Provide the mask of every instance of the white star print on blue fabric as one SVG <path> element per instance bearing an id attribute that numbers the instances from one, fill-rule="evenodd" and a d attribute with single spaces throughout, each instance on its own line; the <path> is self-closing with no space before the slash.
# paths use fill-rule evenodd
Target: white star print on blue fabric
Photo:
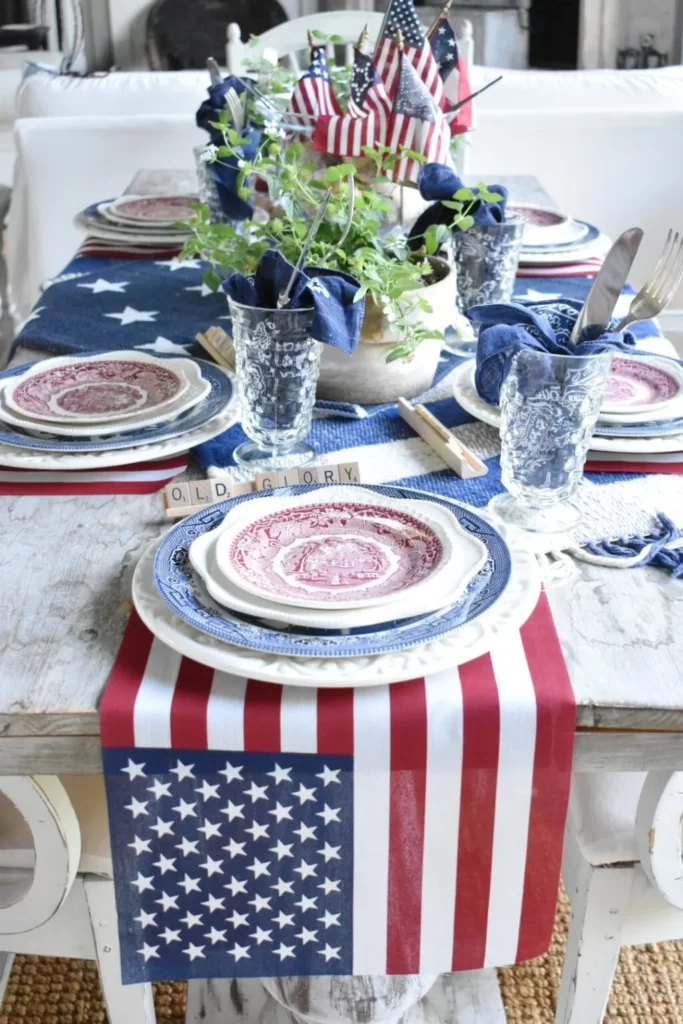
<path id="1" fill-rule="evenodd" d="M 174 257 L 169 260 L 161 261 L 155 261 L 155 265 L 167 267 L 172 272 L 183 269 L 199 269 L 201 266 L 201 261 L 198 259 L 190 259 L 182 260 L 177 257 Z"/>
<path id="2" fill-rule="evenodd" d="M 184 344 L 180 344 L 172 341 L 162 336 L 158 336 L 154 342 L 135 346 L 136 349 L 151 351 L 158 354 L 170 354 L 177 353 L 185 356 L 190 343 Z"/>
<path id="3" fill-rule="evenodd" d="M 112 319 L 119 319 L 121 327 L 138 322 L 153 322 L 159 311 L 140 311 L 127 305 L 122 312 L 114 313 L 106 313 L 102 315 Z"/>
<path id="4" fill-rule="evenodd" d="M 213 296 L 216 292 L 203 282 L 199 285 L 195 286 L 189 286 L 185 287 L 184 291 L 195 292 L 200 292 L 200 297 L 203 298 Z"/>
<path id="5" fill-rule="evenodd" d="M 130 282 L 126 281 L 118 282 L 112 282 L 99 278 L 94 282 L 77 284 L 77 287 L 91 290 L 92 294 L 98 294 L 104 292 L 122 293 Z"/>
<path id="6" fill-rule="evenodd" d="M 135 906 L 122 942 L 122 965 L 126 982 L 192 977 L 255 977 L 280 975 L 284 963 L 288 973 L 305 975 L 353 973 L 353 782 L 349 768 L 352 757 L 253 753 L 228 754 L 212 751 L 112 748 L 105 750 L 107 780 L 117 777 L 120 795 L 115 802 L 122 808 L 112 835 L 116 865 L 126 859 L 128 901 L 135 894 Z M 145 945 L 158 953 L 144 956 Z"/>

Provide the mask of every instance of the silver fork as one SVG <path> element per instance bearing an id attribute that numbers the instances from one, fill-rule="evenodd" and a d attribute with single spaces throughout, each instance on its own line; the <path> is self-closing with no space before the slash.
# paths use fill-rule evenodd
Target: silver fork
<path id="1" fill-rule="evenodd" d="M 621 333 L 629 324 L 658 316 L 669 305 L 683 278 L 683 237 L 670 229 L 663 250 L 652 275 L 633 299 L 628 314 L 617 324 L 616 331 Z"/>

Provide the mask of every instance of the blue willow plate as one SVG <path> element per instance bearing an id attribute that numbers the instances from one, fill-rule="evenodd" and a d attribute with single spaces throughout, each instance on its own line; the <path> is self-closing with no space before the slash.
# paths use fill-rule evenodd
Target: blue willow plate
<path id="1" fill-rule="evenodd" d="M 51 435 L 49 431 L 29 432 L 0 421 L 0 443 L 14 447 L 49 452 L 59 452 L 80 453 L 124 449 L 178 437 L 206 423 L 223 411 L 232 399 L 233 387 L 230 378 L 219 368 L 213 364 L 197 360 L 201 368 L 201 374 L 211 384 L 211 390 L 200 403 L 175 418 L 165 422 L 101 438 L 95 435 L 70 439 Z M 0 381 L 23 374 L 34 362 L 0 373 Z"/>
<path id="2" fill-rule="evenodd" d="M 286 626 L 228 610 L 215 602 L 209 595 L 200 577 L 190 565 L 188 550 L 193 541 L 222 523 L 225 514 L 237 505 L 264 496 L 257 493 L 230 499 L 190 516 L 169 531 L 160 544 L 154 560 L 154 577 L 157 590 L 170 609 L 193 627 L 231 645 L 279 655 L 314 657 L 368 656 L 403 650 L 447 635 L 484 612 L 500 597 L 508 583 L 511 569 L 511 556 L 506 543 L 494 527 L 470 510 L 438 496 L 408 488 L 363 484 L 365 489 L 390 498 L 422 500 L 440 505 L 452 513 L 463 528 L 486 544 L 488 560 L 457 603 L 427 614 L 351 630 L 323 630 Z M 284 496 L 324 492 L 324 484 L 281 489 Z"/>
<path id="3" fill-rule="evenodd" d="M 587 228 L 586 233 L 580 238 L 565 242 L 555 243 L 545 243 L 541 245 L 522 245 L 522 254 L 532 254 L 550 252 L 570 252 L 575 249 L 580 249 L 591 243 L 597 239 L 600 233 L 598 228 L 584 221 L 575 218 L 576 223 L 583 225 Z"/>

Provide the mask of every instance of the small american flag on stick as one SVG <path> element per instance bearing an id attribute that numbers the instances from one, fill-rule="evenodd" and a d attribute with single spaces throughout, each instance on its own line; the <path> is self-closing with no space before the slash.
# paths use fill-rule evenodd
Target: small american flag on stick
<path id="1" fill-rule="evenodd" d="M 450 132 L 443 114 L 419 77 L 408 57 L 399 51 L 399 76 L 392 117 L 387 143 L 394 154 L 402 149 L 420 154 L 424 158 L 424 162 L 449 163 Z M 423 162 L 406 152 L 395 163 L 389 177 L 394 181 L 416 181 Z"/>
<path id="2" fill-rule="evenodd" d="M 450 3 L 445 6 L 429 32 L 428 38 L 431 49 L 439 68 L 440 77 L 443 83 L 445 115 L 452 135 L 460 134 L 470 129 L 472 124 L 472 104 L 465 104 L 450 114 L 447 108 L 459 104 L 470 95 L 471 91 L 465 63 L 460 55 L 454 31 L 448 17 Z"/>
<path id="3" fill-rule="evenodd" d="M 290 112 L 295 115 L 301 115 L 308 123 L 310 119 L 322 115 L 341 114 L 341 109 L 332 86 L 327 58 L 324 46 L 312 46 L 312 55 L 308 71 L 300 78 L 295 87 L 290 102 Z"/>
<path id="4" fill-rule="evenodd" d="M 442 107 L 444 99 L 443 86 L 438 66 L 419 20 L 413 0 L 391 0 L 375 54 L 375 64 L 389 95 L 393 100 L 397 92 L 401 59 L 401 50 L 395 41 L 398 31 L 402 34 L 405 44 L 404 56 L 413 66 L 418 77 L 438 105 Z"/>
<path id="5" fill-rule="evenodd" d="M 371 58 L 361 51 L 363 35 L 355 51 L 347 114 L 318 118 L 313 141 L 314 148 L 329 154 L 339 156 L 361 156 L 364 147 L 372 147 L 379 143 L 385 144 L 391 115 L 392 104 Z"/>

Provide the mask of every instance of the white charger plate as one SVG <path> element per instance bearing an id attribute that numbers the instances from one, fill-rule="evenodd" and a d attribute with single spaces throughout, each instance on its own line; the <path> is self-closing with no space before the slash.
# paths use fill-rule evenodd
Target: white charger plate
<path id="1" fill-rule="evenodd" d="M 132 414 L 113 421 L 91 422 L 82 425 L 34 420 L 30 417 L 18 414 L 8 407 L 4 395 L 5 388 L 9 382 L 0 382 L 0 421 L 10 424 L 38 436 L 80 437 L 87 438 L 116 435 L 170 421 L 199 404 L 209 393 L 211 389 L 210 382 L 203 377 L 199 365 L 191 359 L 169 359 L 168 363 L 182 363 L 188 388 L 159 412 L 157 407 L 151 410 Z"/>
<path id="2" fill-rule="evenodd" d="M 75 226 L 91 237 L 112 241 L 134 243 L 146 243 L 179 248 L 183 246 L 188 237 L 188 232 L 170 232 L 164 233 L 143 228 L 110 225 L 104 218 L 97 218 L 89 216 L 82 212 L 76 215 L 74 222 Z"/>
<path id="3" fill-rule="evenodd" d="M 605 256 L 611 245 L 611 239 L 606 235 L 602 233 L 592 242 L 584 246 L 578 246 L 569 250 L 558 250 L 545 253 L 522 250 L 519 262 L 520 266 L 568 265 L 581 262 L 596 257 Z"/>
<path id="4" fill-rule="evenodd" d="M 171 193 L 156 195 L 139 195 L 129 194 L 123 195 L 103 205 L 107 206 L 110 215 L 128 223 L 159 226 L 172 225 L 183 219 L 180 215 L 172 218 L 155 218 L 145 214 L 144 207 L 175 200 L 181 200 L 181 208 L 183 204 L 188 208 L 191 202 L 198 203 L 198 197 L 185 193 Z M 124 211 L 124 207 L 129 207 L 128 211 Z"/>
<path id="5" fill-rule="evenodd" d="M 429 510 L 444 521 L 445 528 L 456 533 L 459 539 L 469 544 L 471 556 L 470 561 L 454 559 L 449 564 L 449 573 L 442 575 L 440 584 L 435 583 L 423 594 L 406 594 L 388 604 L 350 609 L 318 609 L 283 605 L 250 593 L 234 583 L 220 571 L 215 555 L 216 542 L 223 532 L 254 517 L 254 509 L 248 504 L 237 506 L 229 512 L 222 525 L 195 540 L 189 548 L 190 561 L 203 580 L 211 597 L 225 608 L 268 620 L 317 629 L 350 629 L 428 613 L 457 601 L 486 560 L 486 548 L 480 541 L 464 532 L 455 517 L 446 510 L 432 505 Z M 357 485 L 328 488 L 325 496 L 327 501 L 346 500 L 377 502 L 378 495 Z M 261 499 L 258 504 L 263 513 L 281 508 L 310 504 L 310 495 L 297 497 L 269 497 Z M 424 502 L 394 500 L 391 507 L 404 509 L 412 515 L 424 513 Z"/>
<path id="6" fill-rule="evenodd" d="M 476 514 L 493 525 L 506 541 L 512 556 L 512 569 L 508 583 L 501 595 L 490 608 L 452 633 L 424 645 L 393 653 L 349 658 L 306 658 L 267 654 L 232 646 L 199 632 L 170 610 L 156 589 L 153 571 L 155 554 L 161 540 L 152 543 L 138 562 L 133 579 L 133 601 L 142 621 L 158 639 L 179 653 L 217 670 L 229 672 L 241 677 L 310 688 L 367 687 L 418 678 L 461 664 L 487 653 L 508 630 L 520 628 L 535 608 L 541 589 L 540 573 L 535 556 L 517 546 L 515 534 L 496 521 L 483 510 L 476 508 Z M 427 492 L 414 490 L 416 500 Z"/>
<path id="7" fill-rule="evenodd" d="M 651 454 L 675 452 L 683 452 L 683 433 L 652 437 L 609 437 L 593 435 L 590 442 L 590 450 L 630 454 Z M 473 360 L 469 360 L 457 367 L 452 376 L 454 398 L 463 409 L 475 418 L 496 428 L 500 428 L 500 410 L 488 404 L 479 396 L 472 382 Z"/>
<path id="8" fill-rule="evenodd" d="M 346 495 L 336 499 L 325 493 L 303 502 L 283 502 L 278 509 L 266 511 L 255 504 L 250 515 L 228 525 L 217 539 L 215 550 L 216 561 L 223 575 L 239 588 L 260 598 L 289 607 L 327 609 L 344 609 L 383 606 L 388 615 L 390 606 L 400 597 L 412 596 L 416 601 L 433 588 L 440 588 L 444 579 L 454 574 L 453 564 L 462 564 L 470 579 L 486 561 L 486 547 L 460 529 L 453 531 L 452 516 L 434 507 L 419 506 L 409 513 L 404 509 L 399 509 L 395 500 L 377 495 L 362 499 L 351 487 Z M 274 579 L 266 582 L 247 565 L 241 567 L 235 564 L 231 553 L 234 545 L 241 556 L 249 543 L 245 534 L 270 517 L 279 517 L 283 525 L 290 512 L 298 518 L 321 511 L 324 518 L 330 515 L 332 504 L 346 507 L 353 516 L 352 505 L 372 507 L 371 515 L 361 514 L 357 526 L 345 524 L 341 534 L 342 538 L 351 537 L 367 542 L 366 523 L 380 523 L 389 534 L 372 531 L 370 542 L 371 555 L 378 552 L 385 560 L 385 572 L 378 582 L 393 585 L 398 564 L 392 566 L 396 548 L 390 544 L 406 527 L 413 539 L 420 541 L 420 528 L 428 531 L 441 548 L 438 560 L 422 570 L 418 581 L 405 583 L 400 591 L 394 589 L 378 595 L 364 582 L 361 590 L 349 588 L 344 592 L 331 595 L 314 590 L 304 582 L 298 586 L 279 573 L 275 565 L 283 550 L 279 537 L 271 545 L 262 571 L 274 573 Z M 290 535 L 287 539 L 293 553 L 300 545 Z M 340 534 L 333 532 L 334 543 L 338 546 Z M 274 589 L 282 577 L 282 593 Z M 428 552 L 423 549 L 416 554 L 429 558 Z M 334 532 L 339 529 L 338 520 L 331 527 Z M 399 558 L 404 547 L 399 540 Z M 339 513 L 333 512 L 333 518 L 338 519 Z M 319 538 L 316 532 L 310 540 Z M 325 531 L 324 521 L 319 530 Z M 270 541 L 267 532 L 264 539 Z"/>
<path id="9" fill-rule="evenodd" d="M 53 453 L 24 449 L 0 443 L 0 466 L 23 468 L 33 470 L 57 470 L 61 471 L 95 469 L 134 464 L 151 460 L 159 460 L 191 449 L 221 434 L 236 421 L 238 414 L 234 388 L 232 399 L 223 411 L 209 421 L 182 435 L 165 440 L 129 448 L 91 452 L 85 454 Z"/>
<path id="10" fill-rule="evenodd" d="M 42 422 L 46 431 L 54 424 L 88 424 L 92 434 L 94 424 L 114 423 L 118 424 L 125 419 L 143 411 L 138 410 L 122 413 L 117 411 L 98 414 L 68 414 L 51 411 L 29 413 L 15 397 L 18 390 L 31 380 L 81 365 L 86 367 L 97 366 L 102 363 L 126 363 L 154 369 L 158 368 L 176 378 L 177 386 L 173 394 L 157 401 L 146 410 L 150 415 L 155 415 L 177 401 L 188 391 L 191 379 L 196 378 L 193 360 L 179 358 L 163 359 L 141 352 L 125 350 L 93 355 L 80 354 L 50 358 L 33 364 L 25 372 L 6 380 L 3 391 L 4 403 L 14 413 L 33 422 L 39 430 Z M 74 382 L 71 387 L 87 386 L 88 382 Z"/>

